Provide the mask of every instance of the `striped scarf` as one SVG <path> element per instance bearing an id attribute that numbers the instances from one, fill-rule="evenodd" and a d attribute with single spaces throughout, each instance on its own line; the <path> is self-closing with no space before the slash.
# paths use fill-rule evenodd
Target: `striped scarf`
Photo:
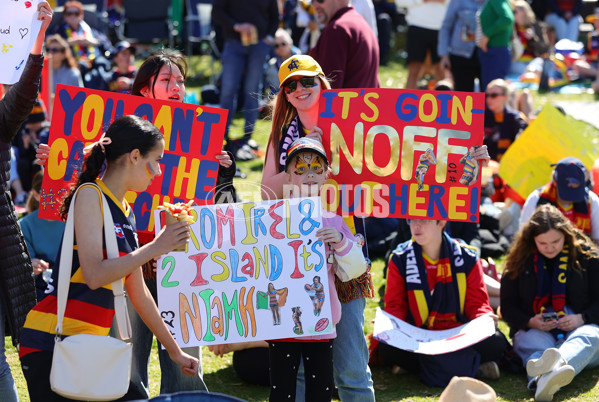
<path id="1" fill-rule="evenodd" d="M 398 266 L 405 280 L 411 318 L 413 325 L 434 330 L 437 322 L 467 322 L 464 311 L 467 283 L 467 276 L 476 261 L 476 257 L 465 253 L 456 240 L 451 238 L 448 234 L 444 233 L 442 239 L 441 252 L 437 267 L 437 274 L 434 289 L 430 292 L 426 266 L 422 254 L 422 247 L 412 240 L 401 255 L 401 262 Z"/>
<path id="2" fill-rule="evenodd" d="M 568 246 L 565 245 L 559 255 L 551 271 L 548 268 L 544 256 L 540 253 L 536 251 L 533 255 L 533 261 L 535 272 L 537 279 L 537 292 L 533 304 L 533 310 L 535 314 L 544 313 L 550 303 L 559 318 L 566 315 L 564 309 L 566 302 L 566 289 L 568 265 Z"/>

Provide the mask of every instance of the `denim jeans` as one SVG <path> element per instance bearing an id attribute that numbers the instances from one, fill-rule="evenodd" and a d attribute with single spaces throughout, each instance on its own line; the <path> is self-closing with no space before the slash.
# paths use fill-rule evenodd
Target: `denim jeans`
<path id="1" fill-rule="evenodd" d="M 18 397 L 17 390 L 12 376 L 10 367 L 6 359 L 5 340 L 5 327 L 4 329 L 5 320 L 2 303 L 0 300 L 0 401 L 5 402 L 18 402 Z"/>
<path id="2" fill-rule="evenodd" d="M 344 402 L 349 402 L 375 401 L 374 389 L 370 369 L 368 365 L 368 348 L 364 334 L 364 311 L 366 303 L 365 297 L 341 304 L 342 310 L 341 320 L 336 327 L 337 336 L 333 348 L 333 363 L 335 384 L 338 388 L 340 399 Z M 303 367 L 300 368 L 296 390 L 296 402 L 304 401 L 305 386 L 303 376 Z"/>
<path id="3" fill-rule="evenodd" d="M 593 368 L 599 366 L 599 326 L 592 324 L 584 325 L 566 334 L 565 340 L 558 348 L 559 352 L 566 362 L 574 368 L 576 376 L 585 368 Z M 530 329 L 527 331 L 521 330 L 516 333 L 513 340 L 514 346 L 514 350 L 521 358 L 525 366 L 528 360 L 539 358 L 547 348 L 553 348 L 557 347 L 555 337 L 550 333 L 534 329 Z"/>
<path id="4" fill-rule="evenodd" d="M 554 13 L 549 13 L 545 18 L 545 23 L 550 26 L 554 27 L 557 42 L 558 40 L 564 39 L 568 39 L 577 43 L 579 32 L 580 16 L 574 16 L 567 21 L 565 19 Z"/>
<path id="5" fill-rule="evenodd" d="M 145 394 L 149 397 L 148 388 L 148 367 L 153 338 L 153 334 L 147 327 L 135 310 L 131 303 L 128 300 L 128 311 L 130 318 L 132 330 L 133 352 L 133 356 L 131 374 L 131 381 L 132 387 L 135 387 L 137 392 Z M 201 347 L 181 348 L 184 352 L 199 359 L 200 364 L 199 371 L 197 376 L 189 377 L 182 373 L 179 366 L 171 360 L 166 350 L 162 349 L 160 342 L 158 342 L 158 353 L 160 365 L 161 379 L 160 394 L 171 393 L 182 391 L 207 390 L 207 389 L 202 377 L 201 358 Z M 145 280 L 147 286 L 156 301 L 156 279 Z"/>
<path id="6" fill-rule="evenodd" d="M 244 135 L 248 137 L 252 134 L 255 122 L 258 116 L 259 100 L 262 96 L 262 86 L 265 66 L 271 47 L 265 41 L 259 41 L 256 45 L 244 46 L 236 39 L 229 39 L 225 41 L 222 57 L 222 80 L 220 98 L 220 106 L 229 111 L 227 121 L 226 132 L 228 133 L 229 127 L 235 115 L 237 108 L 237 99 L 243 78 L 244 87 L 243 92 L 244 99 L 243 112 L 245 120 Z"/>
<path id="7" fill-rule="evenodd" d="M 488 83 L 495 79 L 499 78 L 504 79 L 508 75 L 511 63 L 511 52 L 508 46 L 504 47 L 489 47 L 487 51 L 485 52 L 478 48 L 477 52 L 480 63 L 481 73 L 481 91 L 484 92 Z"/>

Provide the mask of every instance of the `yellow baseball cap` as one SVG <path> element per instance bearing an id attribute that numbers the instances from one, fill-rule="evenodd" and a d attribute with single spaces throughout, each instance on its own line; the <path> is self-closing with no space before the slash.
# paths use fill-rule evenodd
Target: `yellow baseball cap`
<path id="1" fill-rule="evenodd" d="M 320 75 L 324 76 L 322 69 L 318 63 L 311 57 L 307 55 L 294 55 L 283 62 L 279 70 L 279 79 L 280 83 L 279 87 L 282 87 L 283 83 L 289 78 L 293 76 L 315 76 Z"/>

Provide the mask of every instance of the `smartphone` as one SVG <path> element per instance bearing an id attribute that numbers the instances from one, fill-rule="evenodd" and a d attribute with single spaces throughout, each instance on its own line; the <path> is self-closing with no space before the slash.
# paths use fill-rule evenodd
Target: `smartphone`
<path id="1" fill-rule="evenodd" d="M 557 313 L 553 312 L 549 312 L 547 313 L 543 313 L 542 316 L 544 321 L 556 321 L 558 318 Z"/>

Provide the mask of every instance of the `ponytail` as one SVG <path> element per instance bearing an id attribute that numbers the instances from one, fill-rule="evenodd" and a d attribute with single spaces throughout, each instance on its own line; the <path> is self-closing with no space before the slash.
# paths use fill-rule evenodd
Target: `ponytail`
<path id="1" fill-rule="evenodd" d="M 118 159 L 123 155 L 131 152 L 135 149 L 139 150 L 141 155 L 144 156 L 155 147 L 157 143 L 163 139 L 162 133 L 151 123 L 137 116 L 129 115 L 120 118 L 114 121 L 99 141 L 87 147 L 84 151 L 91 150 L 85 157 L 83 169 L 80 173 L 76 184 L 71 188 L 60 209 L 59 213 L 62 219 L 66 220 L 70 204 L 75 190 L 86 183 L 94 182 L 100 175 L 105 164 L 108 165 Z"/>

